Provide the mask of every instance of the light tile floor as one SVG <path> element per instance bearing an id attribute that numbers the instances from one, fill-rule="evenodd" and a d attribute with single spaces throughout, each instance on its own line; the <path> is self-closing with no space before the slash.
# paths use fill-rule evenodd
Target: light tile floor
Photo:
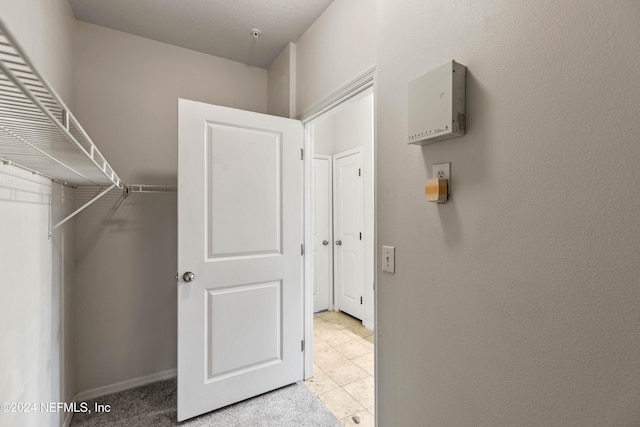
<path id="1" fill-rule="evenodd" d="M 374 427 L 374 332 L 363 327 L 361 321 L 341 312 L 327 311 L 314 315 L 314 377 L 304 383 L 345 426 Z M 354 415 L 359 416 L 359 424 L 354 421 Z"/>

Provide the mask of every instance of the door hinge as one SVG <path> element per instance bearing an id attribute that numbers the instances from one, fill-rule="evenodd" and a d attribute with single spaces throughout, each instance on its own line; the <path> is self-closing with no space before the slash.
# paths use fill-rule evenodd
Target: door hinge
<path id="1" fill-rule="evenodd" d="M 301 256 L 305 255 L 304 254 L 304 244 L 301 244 Z"/>
<path id="2" fill-rule="evenodd" d="M 360 299 L 360 303 L 362 306 L 363 302 L 363 298 L 361 295 Z"/>
<path id="3" fill-rule="evenodd" d="M 359 240 L 362 240 L 362 232 L 360 232 L 359 235 Z"/>
<path id="4" fill-rule="evenodd" d="M 301 154 L 301 160 L 304 160 L 304 149 L 302 149 L 300 150 Z"/>
<path id="5" fill-rule="evenodd" d="M 304 352 L 305 346 L 304 340 L 302 340 L 301 343 L 301 352 Z"/>
<path id="6" fill-rule="evenodd" d="M 358 172 L 358 176 L 361 176 L 361 170 L 359 167 Z"/>

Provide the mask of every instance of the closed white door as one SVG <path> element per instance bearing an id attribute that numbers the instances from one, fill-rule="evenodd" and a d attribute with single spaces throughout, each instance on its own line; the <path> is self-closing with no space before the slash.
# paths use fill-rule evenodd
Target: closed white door
<path id="1" fill-rule="evenodd" d="M 335 155 L 333 167 L 334 171 L 334 276 L 337 308 L 359 319 L 363 319 L 364 313 L 363 299 L 364 291 L 364 249 L 362 237 L 363 227 L 363 201 L 362 158 L 360 150 L 358 149 Z"/>
<path id="2" fill-rule="evenodd" d="M 314 312 L 331 309 L 332 284 L 333 280 L 332 275 L 333 248 L 332 241 L 332 176 L 331 172 L 332 166 L 332 157 L 325 155 L 314 155 L 313 162 L 313 238 L 313 247 L 314 263 L 313 268 Z"/>
<path id="3" fill-rule="evenodd" d="M 301 244 L 302 240 L 302 162 L 300 156 L 303 140 L 302 124 L 298 121 L 180 99 L 179 105 L 178 268 L 178 417 L 179 421 L 255 396 L 302 379 L 303 293 Z"/>

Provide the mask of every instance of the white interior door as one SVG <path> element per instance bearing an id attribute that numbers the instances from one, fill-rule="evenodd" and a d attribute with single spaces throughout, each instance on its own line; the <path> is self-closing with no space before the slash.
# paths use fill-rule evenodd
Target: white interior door
<path id="1" fill-rule="evenodd" d="M 313 195 L 314 199 L 313 214 L 313 246 L 314 262 L 313 267 L 314 273 L 313 280 L 314 300 L 314 312 L 331 309 L 331 301 L 333 280 L 332 275 L 333 254 L 332 235 L 332 156 L 315 154 L 313 160 Z"/>
<path id="2" fill-rule="evenodd" d="M 362 237 L 363 227 L 363 200 L 362 157 L 360 149 L 356 149 L 334 155 L 333 171 L 334 177 L 334 247 L 335 251 L 334 260 L 334 282 L 337 295 L 335 300 L 337 308 L 359 319 L 363 319 L 364 311 L 363 301 L 364 287 L 364 249 Z"/>
<path id="3" fill-rule="evenodd" d="M 246 399 L 302 379 L 303 293 L 301 245 L 302 241 L 302 162 L 300 156 L 303 140 L 302 125 L 298 121 L 180 99 L 179 105 L 178 264 L 179 272 L 178 295 L 178 417 L 179 421 Z M 193 281 L 184 280 L 188 271 L 193 273 Z"/>

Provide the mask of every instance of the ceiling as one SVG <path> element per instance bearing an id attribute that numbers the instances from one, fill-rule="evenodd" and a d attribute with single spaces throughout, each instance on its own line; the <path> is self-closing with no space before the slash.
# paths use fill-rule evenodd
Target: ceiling
<path id="1" fill-rule="evenodd" d="M 128 33 L 263 68 L 267 68 L 289 42 L 295 42 L 334 0 L 69 0 L 76 18 L 80 20 Z M 250 32 L 255 27 L 263 32 L 257 40 Z"/>

